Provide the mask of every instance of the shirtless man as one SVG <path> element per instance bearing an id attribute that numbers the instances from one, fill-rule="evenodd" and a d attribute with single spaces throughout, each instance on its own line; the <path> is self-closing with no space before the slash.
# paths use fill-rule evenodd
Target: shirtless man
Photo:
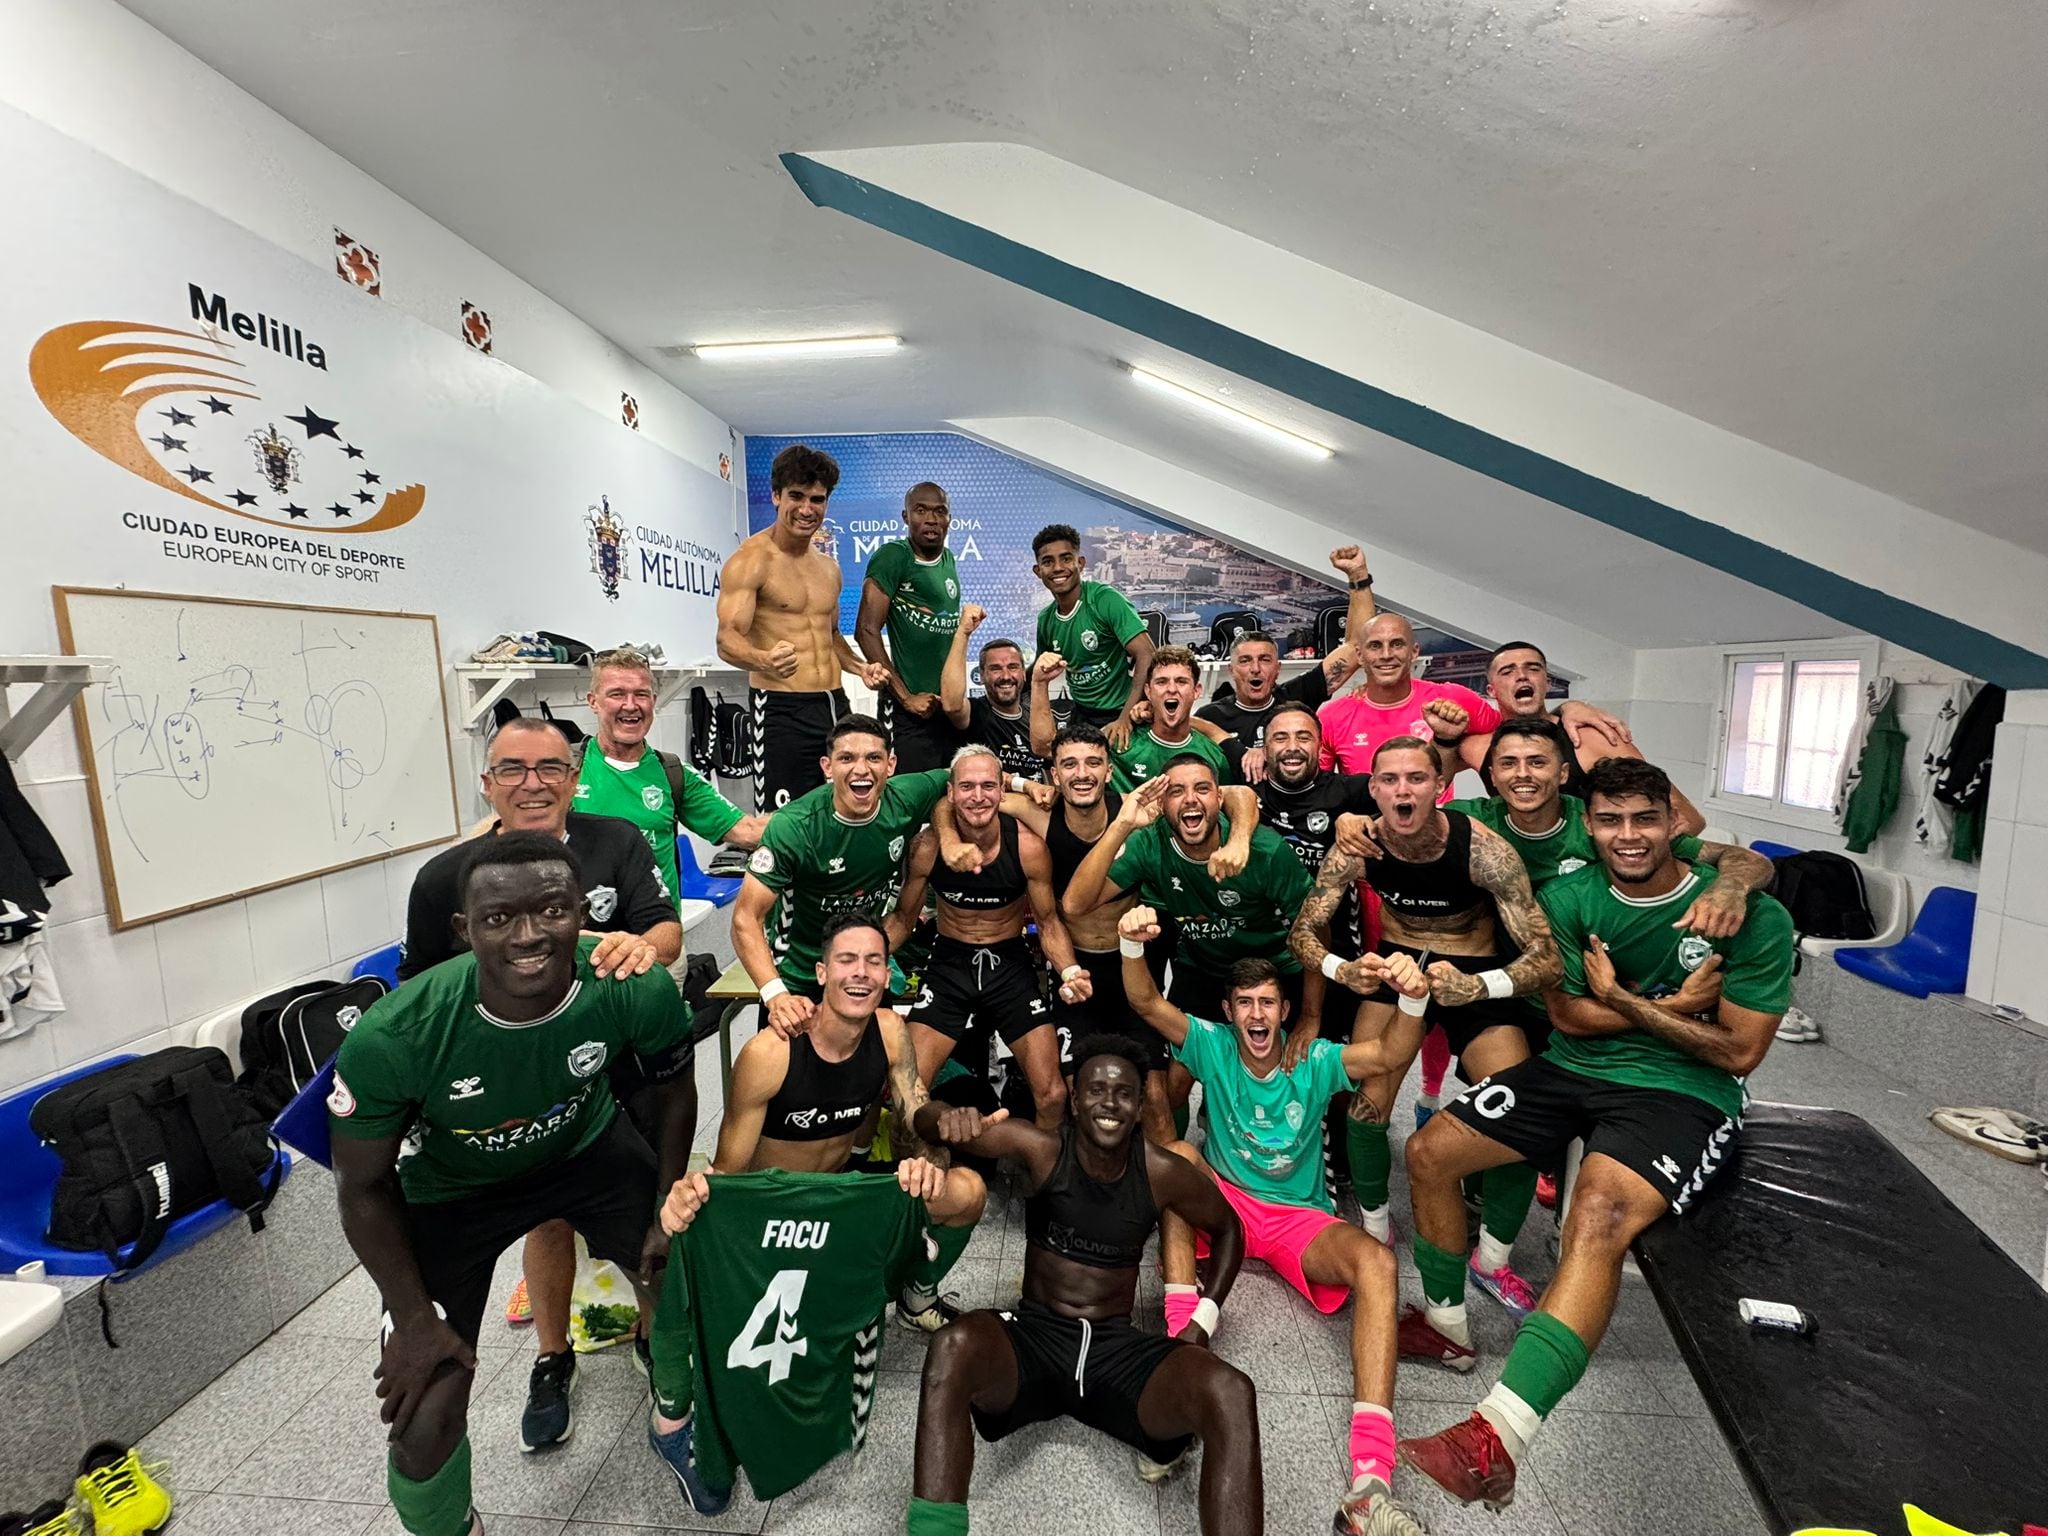
<path id="1" fill-rule="evenodd" d="M 958 834 L 980 854 L 973 872 L 955 871 L 938 858 L 938 832 L 927 826 L 909 848 L 903 892 L 888 927 L 892 947 L 908 939 L 923 911 L 926 889 L 936 894 L 938 934 L 922 972 L 922 989 L 906 1011 L 920 1077 L 928 1086 L 963 1039 L 985 1042 L 990 1028 L 1007 1044 L 1028 1077 L 1040 1126 L 1057 1127 L 1064 1112 L 1065 1090 L 1050 1010 L 1041 990 L 1039 961 L 1023 934 L 1027 918 L 1036 923 L 1044 959 L 1059 971 L 1058 992 L 1068 1002 L 1087 997 L 1090 974 L 1077 963 L 1058 910 L 1049 855 L 1041 838 L 1001 811 L 1003 775 L 993 748 L 967 745 L 953 759 L 947 799 Z"/>
<path id="2" fill-rule="evenodd" d="M 1432 743 L 1399 736 L 1380 746 L 1371 784 L 1380 812 L 1379 839 L 1385 855 L 1374 861 L 1371 878 L 1381 901 L 1381 957 L 1406 953 L 1425 970 L 1432 998 L 1421 1016 L 1397 1009 L 1397 990 L 1384 982 L 1378 967 L 1342 960 L 1329 952 L 1329 921 L 1352 884 L 1364 873 L 1363 861 L 1338 849 L 1326 859 L 1289 939 L 1302 964 L 1366 995 L 1358 1010 L 1352 1038 L 1383 1041 L 1383 1061 L 1392 1069 L 1363 1083 L 1354 1100 L 1349 1136 L 1353 1185 L 1366 1229 L 1384 1242 L 1390 1238 L 1387 1187 L 1390 1158 L 1386 1129 L 1396 1091 L 1431 1022 L 1442 1025 L 1471 1082 L 1530 1058 L 1531 1010 L 1514 1001 L 1555 985 L 1562 965 L 1520 857 L 1500 835 L 1465 814 L 1437 809 L 1443 761 Z M 1534 1169 L 1493 1175 L 1485 1182 L 1482 1245 L 1473 1258 L 1473 1279 L 1519 1318 L 1534 1308 L 1535 1293 L 1508 1265 L 1508 1255 L 1535 1192 Z M 1402 1319 L 1402 1350 L 1469 1369 L 1470 1352 L 1436 1335 L 1418 1309 Z"/>
<path id="3" fill-rule="evenodd" d="M 920 1136 L 1012 1163 L 1024 1180 L 1026 1248 L 1021 1302 L 1005 1310 L 970 1312 L 934 1338 L 926 1357 L 918 1416 L 914 1482 L 906 1526 L 909 1536 L 959 1536 L 966 1531 L 975 1435 L 994 1442 L 1032 1424 L 1070 1416 L 1135 1449 L 1139 1477 L 1154 1484 L 1171 1475 L 1195 1437 L 1204 1443 L 1198 1505 L 1202 1536 L 1258 1536 L 1265 1528 L 1256 1393 L 1248 1377 L 1204 1348 L 1242 1262 L 1242 1228 L 1216 1185 L 1186 1161 L 1138 1136 L 1141 1068 L 1126 1040 L 1093 1035 L 1076 1046 L 1072 1115 L 1053 1133 L 996 1115 L 927 1103 L 917 1116 Z M 1139 1269 L 1153 1229 L 1167 1211 L 1208 1235 L 1213 1253 L 1209 1291 L 1173 1338 L 1140 1330 L 1131 1322 Z"/>
<path id="4" fill-rule="evenodd" d="M 1505 720 L 1526 719 L 1565 724 L 1562 713 L 1552 713 L 1547 703 L 1551 681 L 1544 652 L 1532 642 L 1512 641 L 1493 650 L 1487 663 L 1487 692 Z M 1604 715 L 1570 736 L 1572 751 L 1566 762 L 1562 793 L 1583 802 L 1585 775 L 1601 758 L 1611 756 L 1640 761 L 1642 755 L 1624 724 Z M 1681 792 L 1673 788 L 1674 832 L 1682 836 L 1696 836 L 1706 823 L 1702 814 Z M 1489 760 L 1490 735 L 1470 736 L 1468 762 L 1477 767 L 1490 790 L 1497 790 Z"/>
<path id="5" fill-rule="evenodd" d="M 1062 1061 L 1071 1069 L 1072 1042 L 1095 1032 L 1121 1035 L 1136 1043 L 1146 1064 L 1143 1122 L 1146 1137 L 1161 1146 L 1174 1139 L 1172 1111 L 1167 1091 L 1167 1043 L 1129 1007 L 1124 993 L 1116 922 L 1139 897 L 1131 893 L 1078 915 L 1062 913 L 1076 961 L 1088 972 L 1090 988 L 1070 999 L 1057 994 L 1052 1015 L 1060 1040 Z M 1122 799 L 1111 787 L 1110 751 L 1103 731 L 1089 723 L 1073 722 L 1051 742 L 1054 804 L 1044 808 L 1013 788 L 1001 808 L 1042 839 L 1050 856 L 1055 894 L 1063 899 L 1077 872 L 1121 808 Z M 1219 874 L 1244 867 L 1259 818 L 1252 790 L 1231 785 L 1222 791 L 1231 832 L 1214 867 Z M 942 801 L 933 811 L 933 826 L 940 836 L 942 859 L 955 869 L 979 869 L 980 853 L 956 837 L 950 806 Z M 1155 982 L 1164 977 L 1168 946 L 1161 945 L 1154 956 Z"/>
<path id="6" fill-rule="evenodd" d="M 716 650 L 722 660 L 749 673 L 756 754 L 755 811 L 770 812 L 823 782 L 821 763 L 826 733 L 850 708 L 838 681 L 842 672 L 855 674 L 873 690 L 888 686 L 889 666 L 861 658 L 837 628 L 842 574 L 836 562 L 812 546 L 840 471 L 829 455 L 796 443 L 778 454 L 770 471 L 776 522 L 743 542 L 723 567 L 717 607 Z"/>

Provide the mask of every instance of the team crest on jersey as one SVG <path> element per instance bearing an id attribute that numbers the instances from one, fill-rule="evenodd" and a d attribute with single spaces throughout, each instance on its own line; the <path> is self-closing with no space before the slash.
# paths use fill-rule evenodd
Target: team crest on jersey
<path id="1" fill-rule="evenodd" d="M 601 885 L 592 888 L 586 895 L 592 921 L 601 923 L 609 920 L 617 909 L 618 896 L 614 887 Z"/>
<path id="2" fill-rule="evenodd" d="M 1557 872 L 1560 876 L 1572 873 L 1587 866 L 1587 861 L 1574 857 L 1568 857 L 1558 861 Z"/>
<path id="3" fill-rule="evenodd" d="M 772 873 L 775 868 L 775 859 L 771 850 L 764 846 L 756 849 L 751 855 L 748 861 L 748 868 L 753 873 L 764 876 Z"/>
<path id="4" fill-rule="evenodd" d="M 354 1005 L 345 1005 L 336 1012 L 336 1023 L 345 1033 L 353 1029 L 362 1016 L 362 1010 Z"/>
<path id="5" fill-rule="evenodd" d="M 892 862 L 901 858 L 905 844 L 905 836 L 899 835 L 891 840 L 888 846 L 888 855 Z"/>
<path id="6" fill-rule="evenodd" d="M 1079 638 L 1079 642 L 1084 649 L 1092 652 L 1101 649 L 1101 639 L 1096 631 L 1090 629 L 1081 631 Z"/>
<path id="7" fill-rule="evenodd" d="M 1228 908 L 1233 908 L 1239 905 L 1242 899 L 1239 892 L 1227 889 L 1218 891 L 1217 898 L 1220 904 Z"/>
<path id="8" fill-rule="evenodd" d="M 644 807 L 651 811 L 657 811 L 661 809 L 663 801 L 663 790 L 658 786 L 644 786 L 641 795 Z"/>
<path id="9" fill-rule="evenodd" d="M 352 1116 L 356 1107 L 356 1101 L 346 1083 L 337 1071 L 334 1077 L 333 1085 L 327 1100 L 327 1107 L 332 1115 L 343 1118 Z"/>
<path id="10" fill-rule="evenodd" d="M 1679 942 L 1678 957 L 1683 968 L 1688 972 L 1696 971 L 1713 952 L 1710 941 L 1697 935 L 1687 935 Z"/>
<path id="11" fill-rule="evenodd" d="M 1297 1102 L 1289 1102 L 1285 1109 L 1285 1117 L 1291 1130 L 1299 1130 L 1304 1118 L 1304 1111 L 1302 1105 Z"/>
<path id="12" fill-rule="evenodd" d="M 567 1058 L 569 1069 L 579 1078 L 591 1078 L 604 1067 L 608 1054 L 608 1047 L 601 1041 L 585 1041 L 571 1050 Z"/>
<path id="13" fill-rule="evenodd" d="M 944 584 L 948 599 L 956 599 L 959 595 L 957 582 L 953 577 L 947 577 Z"/>
<path id="14" fill-rule="evenodd" d="M 1330 823 L 1329 817 L 1326 812 L 1317 811 L 1309 813 L 1306 824 L 1309 833 L 1320 834 L 1328 830 Z"/>

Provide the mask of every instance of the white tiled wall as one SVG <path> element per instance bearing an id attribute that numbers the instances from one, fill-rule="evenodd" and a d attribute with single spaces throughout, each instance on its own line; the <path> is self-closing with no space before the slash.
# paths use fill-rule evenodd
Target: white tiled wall
<path id="1" fill-rule="evenodd" d="M 2048 691 L 2010 693 L 2004 723 L 1998 728 L 1967 995 L 1981 1001 L 2019 1008 L 2035 1021 L 2048 1022 L 2048 907 Z"/>

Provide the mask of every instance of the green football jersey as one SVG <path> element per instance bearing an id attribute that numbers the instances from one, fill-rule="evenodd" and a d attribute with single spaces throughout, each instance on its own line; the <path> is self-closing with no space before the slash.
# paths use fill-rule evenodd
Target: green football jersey
<path id="1" fill-rule="evenodd" d="M 1065 659 L 1068 691 L 1076 703 L 1095 709 L 1121 709 L 1129 697 L 1132 668 L 1126 647 L 1131 639 L 1145 631 L 1145 623 L 1122 593 L 1098 582 L 1082 581 L 1074 611 L 1062 617 L 1055 603 L 1049 603 L 1038 614 L 1036 642 L 1037 652 L 1055 651 Z"/>
<path id="2" fill-rule="evenodd" d="M 814 990 L 823 928 L 834 915 L 862 909 L 880 918 L 892 911 L 900 889 L 909 841 L 927 820 L 951 778 L 949 768 L 923 772 L 893 775 L 883 787 L 877 813 L 862 824 L 845 821 L 836 814 L 830 782 L 787 804 L 771 816 L 761 845 L 749 858 L 748 871 L 779 895 L 768 929 L 781 978 L 798 989 Z"/>
<path id="3" fill-rule="evenodd" d="M 1263 825 L 1254 829 L 1246 869 L 1235 878 L 1219 883 L 1210 876 L 1205 863 L 1184 853 L 1163 819 L 1138 830 L 1124 843 L 1110 869 L 1109 881 L 1121 890 L 1138 892 L 1142 901 L 1177 920 L 1180 927 L 1174 962 L 1213 976 L 1226 971 L 1240 958 L 1255 956 L 1270 959 L 1286 975 L 1301 969 L 1287 942 L 1288 933 L 1314 882 L 1283 838 Z M 1223 838 L 1229 836 L 1228 818 L 1219 818 Z"/>
<path id="4" fill-rule="evenodd" d="M 417 1129 L 420 1150 L 398 1166 L 408 1201 L 423 1204 L 451 1200 L 573 1157 L 602 1136 L 616 1111 L 605 1070 L 628 1051 L 654 1062 L 689 1042 L 691 1015 L 667 972 L 658 966 L 632 978 L 597 978 L 588 961 L 598 935 L 579 939 L 575 980 L 563 1002 L 546 1017 L 521 1024 L 497 1020 L 479 1002 L 476 956 L 467 953 L 430 969 L 372 1005 L 343 1039 L 328 1105 L 332 1134 L 369 1140 Z"/>
<path id="5" fill-rule="evenodd" d="M 737 1468 L 744 1468 L 755 1497 L 763 1502 L 798 1486 L 841 1451 L 861 1445 L 872 1404 L 884 1309 L 927 1250 L 925 1205 L 902 1191 L 892 1174 L 763 1172 L 712 1176 L 711 1194 L 688 1231 L 673 1238 L 654 1329 L 684 1329 L 694 1358 L 697 1467 L 712 1486 L 732 1486 Z"/>
<path id="6" fill-rule="evenodd" d="M 1171 1051 L 1203 1086 L 1203 1102 L 1208 1134 L 1203 1154 L 1220 1175 L 1257 1199 L 1334 1212 L 1324 1179 L 1322 1138 L 1324 1114 L 1331 1098 L 1354 1087 L 1343 1066 L 1341 1045 L 1327 1039 L 1314 1042 L 1307 1057 L 1290 1072 L 1275 1067 L 1262 1079 L 1245 1067 L 1234 1030 L 1222 1024 L 1190 1017 L 1187 1039 Z"/>
<path id="7" fill-rule="evenodd" d="M 721 840 L 742 817 L 743 813 L 689 765 L 682 767 L 683 801 L 675 805 L 665 767 L 650 748 L 634 764 L 623 764 L 604 755 L 593 740 L 583 750 L 574 810 L 629 821 L 642 832 L 669 893 L 681 891 L 675 841 L 678 819 L 689 831 L 713 843 Z"/>
<path id="8" fill-rule="evenodd" d="M 1611 886 L 1605 868 L 1595 865 L 1547 883 L 1539 898 L 1551 922 L 1563 963 L 1562 991 L 1573 996 L 1587 995 L 1583 955 L 1595 933 L 1608 948 L 1620 984 L 1649 1000 L 1670 996 L 1714 952 L 1722 955 L 1723 1000 L 1767 1015 L 1782 1013 L 1791 1003 L 1794 939 L 1789 913 L 1771 897 L 1752 892 L 1742 928 L 1732 938 L 1711 940 L 1675 929 L 1672 924 L 1714 879 L 1712 870 L 1689 869 L 1671 893 L 1647 901 L 1622 895 Z M 1706 1101 L 1731 1116 L 1740 1115 L 1746 1094 L 1740 1080 L 1647 1032 L 1633 1030 L 1614 1036 L 1578 1037 L 1554 1032 L 1546 1053 L 1560 1067 L 1601 1080 L 1686 1094 Z"/>
<path id="9" fill-rule="evenodd" d="M 893 667 L 910 691 L 935 693 L 959 622 L 960 592 L 955 556 L 946 549 L 930 563 L 918 558 L 907 539 L 884 543 L 870 555 L 864 580 L 875 583 L 891 600 L 884 626 Z"/>
<path id="10" fill-rule="evenodd" d="M 1533 889 L 1539 890 L 1551 880 L 1599 862 L 1598 855 L 1585 824 L 1585 803 L 1576 796 L 1561 796 L 1561 815 L 1558 824 L 1543 836 L 1531 836 L 1517 829 L 1510 819 L 1506 800 L 1498 796 L 1452 801 L 1444 808 L 1463 812 L 1502 835 L 1522 858 Z M 1689 865 L 1699 858 L 1703 846 L 1697 837 L 1681 836 L 1672 839 L 1672 856 Z"/>
<path id="11" fill-rule="evenodd" d="M 1199 756 L 1211 765 L 1219 783 L 1234 783 L 1238 779 L 1218 744 L 1199 731 L 1191 731 L 1186 741 L 1174 744 L 1164 743 L 1149 728 L 1133 731 L 1128 747 L 1120 753 L 1112 748 L 1110 755 L 1112 787 L 1122 794 L 1130 794 L 1140 783 L 1163 774 L 1168 763 L 1175 757 L 1189 753 Z"/>

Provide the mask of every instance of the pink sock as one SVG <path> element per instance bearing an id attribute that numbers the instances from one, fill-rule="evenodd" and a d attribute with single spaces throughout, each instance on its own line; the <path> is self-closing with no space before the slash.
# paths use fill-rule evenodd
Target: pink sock
<path id="1" fill-rule="evenodd" d="M 1433 1097 L 1441 1093 L 1445 1077 L 1450 1065 L 1451 1053 L 1447 1037 L 1441 1026 L 1432 1026 L 1427 1033 L 1421 1049 L 1420 1057 L 1422 1065 L 1421 1092 Z"/>
<path id="2" fill-rule="evenodd" d="M 1164 1300 L 1164 1310 L 1166 1334 L 1169 1338 L 1177 1336 L 1190 1320 L 1200 1300 L 1199 1290 L 1195 1287 L 1169 1284 L 1165 1287 Z"/>
<path id="3" fill-rule="evenodd" d="M 1377 1405 L 1354 1403 L 1349 1436 L 1349 1455 L 1353 1482 L 1363 1478 L 1377 1479 L 1391 1487 L 1396 1457 L 1395 1431 L 1390 1409 Z"/>

